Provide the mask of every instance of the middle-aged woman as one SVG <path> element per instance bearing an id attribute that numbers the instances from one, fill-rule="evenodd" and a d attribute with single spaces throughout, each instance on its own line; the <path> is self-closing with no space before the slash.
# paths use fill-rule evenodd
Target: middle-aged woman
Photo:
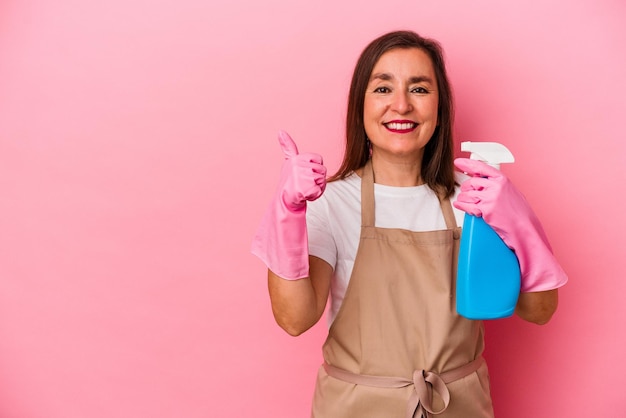
<path id="1" fill-rule="evenodd" d="M 522 272 L 522 287 L 516 311 L 521 318 L 539 324 L 547 323 L 557 307 L 557 291 L 568 279 L 553 255 L 541 225 L 520 192 L 498 171 L 478 161 L 459 159 L 454 163 L 470 177 L 454 172 L 452 129 L 453 115 L 452 96 L 439 43 L 408 31 L 397 31 L 376 38 L 362 52 L 353 75 L 348 104 L 345 157 L 339 170 L 327 183 L 322 158 L 315 154 L 299 154 L 294 141 L 283 131 L 278 137 L 286 157 L 277 193 L 263 219 L 253 243 L 253 252 L 268 265 L 269 289 L 273 312 L 278 324 L 291 335 L 300 335 L 320 320 L 330 294 L 329 333 L 323 348 L 324 362 L 318 373 L 312 413 L 313 418 L 370 417 L 376 418 L 437 416 L 444 417 L 493 417 L 487 367 L 482 355 L 484 346 L 483 323 L 461 317 L 456 313 L 454 287 L 461 224 L 465 212 L 482 216 L 517 254 Z"/>

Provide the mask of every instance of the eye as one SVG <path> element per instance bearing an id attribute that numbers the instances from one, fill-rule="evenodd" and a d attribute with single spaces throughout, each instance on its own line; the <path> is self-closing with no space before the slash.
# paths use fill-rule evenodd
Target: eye
<path id="1" fill-rule="evenodd" d="M 374 89 L 375 94 L 376 93 L 389 93 L 390 91 L 389 87 L 381 86 Z"/>
<path id="2" fill-rule="evenodd" d="M 429 93 L 429 91 L 423 87 L 415 87 L 411 89 L 411 92 L 414 93 L 421 94 L 425 94 Z"/>

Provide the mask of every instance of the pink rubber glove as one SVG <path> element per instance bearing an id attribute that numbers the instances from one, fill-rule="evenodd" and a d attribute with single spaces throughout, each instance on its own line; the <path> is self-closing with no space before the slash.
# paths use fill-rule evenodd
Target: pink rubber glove
<path id="1" fill-rule="evenodd" d="M 455 207 L 472 215 L 483 218 L 515 253 L 520 263 L 522 292 L 534 292 L 555 289 L 565 284 L 569 279 L 554 256 L 546 235 L 537 217 L 524 197 L 502 172 L 480 161 L 463 158 L 459 158 L 454 161 L 456 168 L 472 176 L 461 185 L 461 192 L 454 203 Z"/>
<path id="2" fill-rule="evenodd" d="M 284 131 L 279 131 L 278 139 L 286 159 L 281 172 L 278 189 L 263 218 L 254 238 L 252 246 L 252 253 L 260 258 L 272 272 L 285 279 L 292 280 L 308 277 L 309 273 L 308 246 L 308 240 L 306 222 L 306 201 L 311 201 L 320 197 L 325 190 L 326 182 L 326 170 L 321 156 L 317 154 L 299 154 L 296 145 L 290 136 Z"/>

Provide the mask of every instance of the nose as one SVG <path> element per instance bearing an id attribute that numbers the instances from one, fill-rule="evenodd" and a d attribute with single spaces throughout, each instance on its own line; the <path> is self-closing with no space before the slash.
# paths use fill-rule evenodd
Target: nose
<path id="1" fill-rule="evenodd" d="M 410 100 L 409 93 L 404 91 L 396 91 L 393 96 L 392 100 L 392 106 L 393 110 L 394 110 L 400 114 L 405 114 L 413 110 L 413 107 Z"/>

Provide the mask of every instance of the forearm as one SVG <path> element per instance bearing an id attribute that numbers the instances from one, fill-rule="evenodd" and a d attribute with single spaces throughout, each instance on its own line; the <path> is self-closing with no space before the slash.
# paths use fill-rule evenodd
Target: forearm
<path id="1" fill-rule="evenodd" d="M 308 330 L 319 321 L 324 312 L 329 292 L 330 280 L 332 269 L 327 263 L 315 257 L 310 257 L 310 277 L 298 280 L 285 280 L 268 269 L 268 286 L 274 317 L 279 326 L 292 336 L 297 336 Z"/>
<path id="2" fill-rule="evenodd" d="M 525 320 L 536 324 L 543 325 L 549 321 L 556 310 L 558 305 L 558 289 L 553 289 L 553 290 L 534 292 L 528 292 L 520 293 L 515 312 L 520 317 Z"/>

